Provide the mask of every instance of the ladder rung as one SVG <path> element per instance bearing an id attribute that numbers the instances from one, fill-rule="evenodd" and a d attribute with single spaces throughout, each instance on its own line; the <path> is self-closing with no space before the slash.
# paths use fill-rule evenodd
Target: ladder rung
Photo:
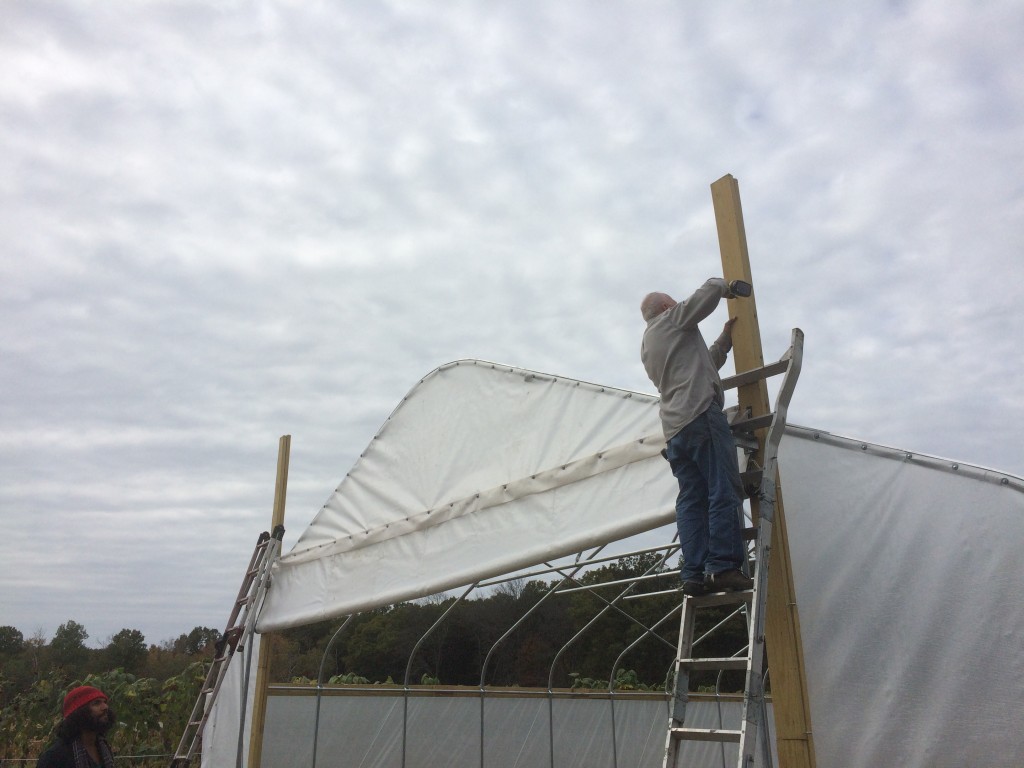
<path id="1" fill-rule="evenodd" d="M 747 657 L 728 657 L 724 658 L 713 658 L 679 659 L 678 665 L 690 670 L 746 670 L 748 663 Z"/>
<path id="2" fill-rule="evenodd" d="M 753 432 L 771 426 L 774 419 L 774 413 L 770 413 L 760 416 L 747 418 L 734 422 L 729 426 L 734 433 L 744 433 Z"/>
<path id="3" fill-rule="evenodd" d="M 755 453 L 760 450 L 760 443 L 752 436 L 747 436 L 734 434 L 733 437 L 737 447 L 744 450 L 749 455 Z"/>
<path id="4" fill-rule="evenodd" d="M 755 540 L 757 537 L 759 532 L 759 528 L 755 526 L 756 527 L 745 527 L 743 530 L 743 536 L 744 540 L 749 541 Z"/>
<path id="5" fill-rule="evenodd" d="M 725 742 L 739 743 L 741 736 L 741 732 L 736 730 L 685 728 L 680 727 L 678 728 L 671 728 L 670 732 L 675 739 L 683 740 Z"/>
<path id="6" fill-rule="evenodd" d="M 739 373 L 735 375 L 722 380 L 723 389 L 735 388 L 759 381 L 784 372 L 789 368 L 789 360 L 785 359 L 767 365 L 763 367 Z"/>
<path id="7" fill-rule="evenodd" d="M 722 592 L 718 592 L 697 596 L 689 596 L 685 599 L 695 607 L 707 607 L 723 605 L 733 605 L 744 602 L 750 603 L 753 596 L 753 590 L 742 590 L 744 591 Z"/>

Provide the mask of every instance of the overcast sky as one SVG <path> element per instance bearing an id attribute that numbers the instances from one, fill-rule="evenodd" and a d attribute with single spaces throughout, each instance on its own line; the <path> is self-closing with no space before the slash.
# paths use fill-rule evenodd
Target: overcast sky
<path id="1" fill-rule="evenodd" d="M 1024 6 L 1018 0 L 826 4 L 742 2 L 86 2 L 5 0 L 0 8 L 0 622 L 48 638 L 68 618 L 84 624 L 95 647 L 123 628 L 140 629 L 153 644 L 203 625 L 223 628 L 257 534 L 270 524 L 279 435 L 293 435 L 285 549 L 292 545 L 403 395 L 427 372 L 453 359 L 480 358 L 644 392 L 652 391 L 638 359 L 641 295 L 659 289 L 681 298 L 721 269 L 709 185 L 727 172 L 739 179 L 766 359 L 781 356 L 794 325 L 806 333 L 805 366 L 790 414 L 792 423 L 1023 475 L 1024 209 Z M 724 305 L 703 327 L 713 337 L 725 319 Z"/>

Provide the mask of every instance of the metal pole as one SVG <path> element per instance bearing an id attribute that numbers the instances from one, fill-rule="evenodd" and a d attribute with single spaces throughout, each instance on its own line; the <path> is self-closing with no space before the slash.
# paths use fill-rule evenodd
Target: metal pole
<path id="1" fill-rule="evenodd" d="M 346 627 L 350 624 L 355 615 L 349 615 L 339 627 L 334 634 L 325 648 L 318 674 L 315 713 L 315 717 L 312 754 L 312 768 L 316 768 L 318 745 L 318 739 L 323 681 L 324 670 L 328 654 L 336 641 Z"/>
<path id="2" fill-rule="evenodd" d="M 593 556 L 589 558 L 587 564 L 592 565 L 609 562 L 615 562 L 627 557 L 658 552 L 666 552 L 669 557 L 679 547 L 674 543 L 667 545 L 662 545 L 599 558 Z M 565 570 L 565 566 L 552 566 L 548 563 L 544 563 L 549 567 L 542 570 L 519 572 L 517 575 L 482 581 L 477 585 L 481 588 L 492 586 L 516 579 L 523 578 L 527 579 L 549 573 L 561 573 Z M 594 552 L 599 552 L 607 545 L 601 545 Z M 577 562 L 582 552 L 577 554 Z"/>
<path id="3" fill-rule="evenodd" d="M 622 591 L 613 600 L 608 601 L 595 592 L 594 596 L 605 603 L 604 607 L 560 649 L 555 656 L 549 669 L 548 689 L 549 711 L 550 756 L 551 768 L 554 768 L 554 740 L 553 717 L 553 678 L 556 665 L 566 650 L 570 647 L 591 627 L 606 613 L 613 608 L 647 631 L 651 630 L 626 612 L 616 605 L 629 594 L 636 585 L 634 581 Z M 646 576 L 663 564 L 668 555 L 666 554 L 663 558 L 646 570 L 641 576 Z"/>
<path id="4" fill-rule="evenodd" d="M 590 560 L 594 557 L 603 549 L 603 545 L 597 548 L 588 560 L 582 563 L 578 562 L 583 553 L 578 553 L 576 560 L 576 566 L 572 572 L 572 576 L 566 576 L 555 585 L 522 616 L 494 643 L 486 656 L 482 666 L 480 680 L 481 703 L 480 730 L 480 768 L 484 768 L 485 757 L 484 744 L 485 722 L 485 678 L 490 659 L 498 646 L 508 638 L 517 627 L 521 624 L 550 597 L 555 594 L 558 588 L 587 565 L 591 564 Z"/>
<path id="5" fill-rule="evenodd" d="M 672 617 L 682 609 L 682 603 L 680 603 L 659 620 L 646 632 L 641 635 L 621 652 L 613 664 L 609 679 L 609 699 L 611 707 L 612 738 L 613 744 L 613 768 L 617 768 L 618 764 L 617 755 L 617 741 L 615 711 L 615 694 L 614 681 L 619 664 L 625 655 L 645 639 L 653 635 L 655 630 L 663 623 Z"/>
<path id="6" fill-rule="evenodd" d="M 243 768 L 244 735 L 245 725 L 246 705 L 248 697 L 252 659 L 251 642 L 251 637 L 242 650 L 243 662 L 245 666 L 245 670 L 240 698 L 240 705 L 239 728 L 236 755 L 236 768 Z"/>
<path id="7" fill-rule="evenodd" d="M 409 655 L 403 685 L 403 718 L 402 741 L 402 768 L 406 767 L 408 705 L 409 695 L 409 679 L 411 672 L 412 663 L 423 642 L 446 618 L 453 609 L 460 603 L 477 587 L 477 582 L 468 587 L 464 593 L 451 604 L 448 608 L 420 638 Z"/>

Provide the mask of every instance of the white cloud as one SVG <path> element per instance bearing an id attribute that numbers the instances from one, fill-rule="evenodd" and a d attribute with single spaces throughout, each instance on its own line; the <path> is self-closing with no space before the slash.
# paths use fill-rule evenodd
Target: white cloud
<path id="1" fill-rule="evenodd" d="M 5 4 L 0 25 L 0 227 L 0 509 L 11 530 L 0 554 L 19 567 L 0 584 L 2 618 L 28 633 L 76 617 L 100 641 L 125 625 L 142 629 L 151 643 L 223 619 L 254 537 L 269 519 L 278 435 L 294 434 L 288 540 L 293 540 L 405 392 L 430 369 L 455 358 L 478 357 L 649 392 L 639 361 L 639 297 L 656 288 L 681 296 L 720 268 L 708 184 L 729 171 L 741 182 L 766 357 L 781 355 L 794 325 L 807 332 L 806 370 L 794 400 L 793 421 L 866 439 L 1019 471 L 1024 458 L 1015 430 L 1024 415 L 1012 387 L 1021 374 L 1024 186 L 1020 137 L 1024 84 L 1016 62 L 1024 15 L 1017 3 L 871 3 L 854 7 L 572 3 L 333 6 L 300 4 Z M 110 615 L 102 598 L 62 588 L 80 563 L 110 574 L 125 608 Z"/>

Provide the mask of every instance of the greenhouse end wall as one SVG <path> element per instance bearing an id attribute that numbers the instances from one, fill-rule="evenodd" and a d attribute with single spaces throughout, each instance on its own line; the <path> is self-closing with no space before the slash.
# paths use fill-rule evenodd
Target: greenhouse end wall
<path id="1" fill-rule="evenodd" d="M 315 688 L 272 687 L 263 750 L 263 768 L 313 768 L 313 745 L 316 738 L 316 766 L 376 768 L 520 768 L 546 766 L 557 768 L 661 768 L 668 722 L 668 698 L 660 694 L 590 694 L 557 692 L 549 696 L 545 690 L 488 691 L 482 700 L 478 689 L 414 689 L 407 698 L 400 688 L 390 692 L 378 690 L 325 689 L 320 699 L 320 721 L 317 729 Z M 738 728 L 742 705 L 740 696 L 693 698 L 687 708 L 688 726 L 710 728 Z M 703 742 L 684 744 L 681 756 L 687 765 L 735 767 L 737 746 Z M 481 762 L 481 731 L 485 746 Z"/>

